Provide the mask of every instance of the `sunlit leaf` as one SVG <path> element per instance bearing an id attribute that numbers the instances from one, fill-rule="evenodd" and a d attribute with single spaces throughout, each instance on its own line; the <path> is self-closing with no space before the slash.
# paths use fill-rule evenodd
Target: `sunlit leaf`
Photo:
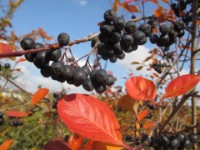
<path id="1" fill-rule="evenodd" d="M 6 53 L 13 52 L 13 48 L 12 50 L 11 46 L 8 45 L 8 44 L 0 42 L 0 53 Z"/>
<path id="2" fill-rule="evenodd" d="M 10 111 L 6 112 L 7 116 L 10 117 L 27 117 L 29 114 L 25 112 L 17 111 Z"/>
<path id="3" fill-rule="evenodd" d="M 45 88 L 41 88 L 33 94 L 31 102 L 31 105 L 35 105 L 36 104 L 41 100 L 48 94 L 49 90 L 50 89 Z"/>
<path id="4" fill-rule="evenodd" d="M 200 77 L 192 74 L 185 74 L 187 75 L 183 75 L 176 78 L 169 83 L 165 89 L 165 93 L 162 97 L 161 100 L 165 99 L 166 98 L 173 98 L 179 96 L 188 92 L 194 88 L 200 80 Z"/>
<path id="5" fill-rule="evenodd" d="M 87 138 L 97 141 L 105 142 L 111 144 L 118 145 L 126 147 L 126 146 L 122 141 L 122 136 L 120 131 L 120 127 L 113 112 L 112 111 L 107 105 L 96 98 L 92 96 L 81 94 L 71 94 L 69 95 L 65 95 L 58 103 L 57 107 L 58 113 L 61 119 L 69 129 Z"/>
<path id="6" fill-rule="evenodd" d="M 9 150 L 11 145 L 13 142 L 13 140 L 12 139 L 8 139 L 4 141 L 0 146 L 0 150 Z"/>
<path id="7" fill-rule="evenodd" d="M 142 121 L 149 113 L 149 110 L 142 110 L 137 116 L 138 121 Z"/>
<path id="8" fill-rule="evenodd" d="M 152 81 L 139 76 L 134 76 L 136 77 L 132 77 L 126 81 L 126 88 L 129 95 L 134 99 L 139 101 L 142 100 L 140 101 L 148 100 L 152 100 L 152 102 L 155 98 L 157 93 L 157 90 L 154 83 Z"/>
<path id="9" fill-rule="evenodd" d="M 124 2 L 125 3 L 121 3 L 118 5 L 130 12 L 139 12 L 139 11 L 138 7 L 133 5 L 129 5 L 128 3 Z"/>
<path id="10" fill-rule="evenodd" d="M 72 149 L 68 147 L 65 143 L 61 141 L 56 140 L 54 141 L 50 141 L 44 145 L 44 150 L 70 150 Z"/>

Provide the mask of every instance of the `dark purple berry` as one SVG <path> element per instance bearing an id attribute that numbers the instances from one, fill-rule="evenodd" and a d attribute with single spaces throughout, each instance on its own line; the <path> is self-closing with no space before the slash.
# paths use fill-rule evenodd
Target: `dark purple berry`
<path id="1" fill-rule="evenodd" d="M 91 91 L 95 88 L 94 87 L 92 83 L 92 81 L 89 77 L 88 79 L 84 81 L 82 85 L 85 90 L 87 91 Z"/>
<path id="2" fill-rule="evenodd" d="M 117 58 L 114 54 L 113 56 L 109 58 L 109 59 L 111 63 L 115 63 L 117 60 Z"/>
<path id="3" fill-rule="evenodd" d="M 159 29 L 162 35 L 163 34 L 164 35 L 168 33 L 170 29 L 168 25 L 167 24 L 164 24 L 160 25 Z"/>
<path id="4" fill-rule="evenodd" d="M 110 22 L 109 23 L 113 21 L 116 16 L 115 12 L 110 9 L 106 11 L 105 11 L 104 15 L 104 19 L 106 22 Z"/>
<path id="5" fill-rule="evenodd" d="M 122 60 L 123 59 L 125 58 L 125 53 L 123 51 L 122 54 L 117 56 L 118 58 Z"/>
<path id="6" fill-rule="evenodd" d="M 152 31 L 152 29 L 150 25 L 146 23 L 144 23 L 139 26 L 139 30 L 144 32 L 146 36 L 150 36 L 150 35 Z"/>
<path id="7" fill-rule="evenodd" d="M 95 87 L 95 91 L 100 94 L 106 91 L 106 86 L 103 84 L 96 84 Z"/>
<path id="8" fill-rule="evenodd" d="M 112 32 L 109 37 L 109 41 L 114 44 L 120 41 L 121 37 L 122 37 L 121 33 L 116 32 Z"/>
<path id="9" fill-rule="evenodd" d="M 168 136 L 167 136 L 163 134 L 163 135 L 160 136 L 158 140 L 159 144 L 160 145 L 166 147 L 167 147 L 169 143 L 169 140 Z"/>
<path id="10" fill-rule="evenodd" d="M 100 32 L 106 35 L 110 35 L 114 30 L 114 26 L 109 24 L 104 24 L 100 26 Z"/>
<path id="11" fill-rule="evenodd" d="M 87 75 L 85 71 L 81 68 L 79 68 L 75 69 L 75 71 L 73 72 L 74 84 L 75 86 L 79 86 L 87 79 Z"/>
<path id="12" fill-rule="evenodd" d="M 123 29 L 125 25 L 125 21 L 123 17 L 116 17 L 113 22 L 113 24 L 115 28 L 115 30 L 119 31 Z"/>
<path id="13" fill-rule="evenodd" d="M 158 43 L 157 42 L 159 38 L 157 34 L 151 34 L 149 39 L 152 44 Z"/>
<path id="14" fill-rule="evenodd" d="M 125 31 L 130 34 L 135 32 L 138 28 L 135 22 L 131 21 L 127 21 L 129 22 L 126 22 L 125 27 Z"/>
<path id="15" fill-rule="evenodd" d="M 170 148 L 175 149 L 179 148 L 180 144 L 179 138 L 178 138 L 175 136 L 171 136 L 170 139 L 170 143 L 169 144 Z"/>
<path id="16" fill-rule="evenodd" d="M 133 36 L 128 34 L 127 35 L 123 35 L 121 41 L 120 42 L 122 49 L 126 49 L 130 47 L 133 43 Z"/>
<path id="17" fill-rule="evenodd" d="M 46 77 L 46 78 L 51 76 L 51 67 L 50 66 L 47 66 L 43 67 L 40 71 L 42 75 L 42 76 Z"/>
<path id="18" fill-rule="evenodd" d="M 70 38 L 68 34 L 69 33 L 67 33 L 63 32 L 65 33 L 60 33 L 57 38 L 58 42 L 59 42 L 60 46 L 67 46 L 69 44 Z"/>
<path id="19" fill-rule="evenodd" d="M 50 58 L 47 58 L 53 61 L 57 61 L 61 58 L 62 52 L 60 48 L 56 49 L 49 51 L 48 56 Z"/>
<path id="20" fill-rule="evenodd" d="M 20 43 L 21 47 L 25 50 L 34 49 L 35 47 L 34 48 L 35 44 L 35 41 L 32 39 L 27 37 L 27 38 L 22 39 L 22 41 Z"/>
<path id="21" fill-rule="evenodd" d="M 51 65 L 51 74 L 54 75 L 58 76 L 62 74 L 63 72 L 64 65 L 63 62 L 57 61 L 59 62 L 53 62 Z"/>
<path id="22" fill-rule="evenodd" d="M 111 75 L 107 75 L 105 82 L 106 85 L 109 86 L 113 85 L 115 81 L 115 78 Z"/>
<path id="23" fill-rule="evenodd" d="M 139 30 L 136 30 L 133 35 L 134 41 L 136 43 L 139 45 L 141 45 L 145 44 L 147 39 L 146 38 L 145 33 Z"/>
<path id="24" fill-rule="evenodd" d="M 11 67 L 9 63 L 5 63 L 4 67 L 7 69 L 9 69 Z"/>
<path id="25" fill-rule="evenodd" d="M 197 143 L 198 141 L 198 135 L 194 133 L 190 133 L 189 135 L 188 133 L 188 139 L 189 139 L 191 143 Z"/>

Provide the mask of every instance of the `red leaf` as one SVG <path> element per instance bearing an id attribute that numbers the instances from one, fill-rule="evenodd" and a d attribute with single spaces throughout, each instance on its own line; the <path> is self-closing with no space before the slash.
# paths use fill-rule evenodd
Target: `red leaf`
<path id="1" fill-rule="evenodd" d="M 83 136 L 96 141 L 100 141 L 108 143 L 122 146 L 126 146 L 122 141 L 122 136 L 120 131 L 120 127 L 116 119 L 114 114 L 106 104 L 100 101 L 94 97 L 88 95 L 78 94 L 72 94 L 70 95 L 66 95 L 59 101 L 57 106 L 58 108 L 58 113 L 61 119 L 69 129 Z"/>
<path id="2" fill-rule="evenodd" d="M 154 83 L 152 81 L 139 76 L 138 76 L 130 78 L 126 82 L 126 88 L 129 95 L 134 99 L 139 101 L 152 100 L 152 102 L 155 98 L 157 93 L 157 90 Z"/>
<path id="3" fill-rule="evenodd" d="M 44 150 L 72 150 L 65 144 L 63 144 L 65 143 L 57 140 L 55 141 L 50 141 L 44 145 Z"/>
<path id="4" fill-rule="evenodd" d="M 83 142 L 84 141 L 84 137 L 81 136 L 77 134 L 75 134 L 71 136 L 68 142 L 69 145 L 72 150 L 80 150 Z"/>
<path id="5" fill-rule="evenodd" d="M 9 150 L 10 147 L 13 142 L 13 140 L 12 139 L 8 139 L 4 141 L 0 146 L 0 150 Z"/>
<path id="6" fill-rule="evenodd" d="M 8 44 L 4 43 L 0 43 L 0 53 L 8 53 L 14 51 L 12 49 Z"/>
<path id="7" fill-rule="evenodd" d="M 27 117 L 29 114 L 25 112 L 17 111 L 9 111 L 6 113 L 8 117 Z"/>
<path id="8" fill-rule="evenodd" d="M 170 98 L 168 97 L 173 98 L 179 96 L 188 92 L 194 88 L 200 80 L 200 77 L 197 76 L 192 74 L 185 74 L 187 75 L 183 75 L 178 77 L 170 82 L 165 89 L 165 93 L 162 97 L 161 100 L 165 99 L 166 98 Z"/>
<path id="9" fill-rule="evenodd" d="M 41 100 L 48 94 L 49 90 L 50 89 L 45 88 L 41 88 L 33 94 L 32 98 L 31 105 L 35 105 L 36 104 Z"/>
<path id="10" fill-rule="evenodd" d="M 124 2 L 125 3 L 121 3 L 118 5 L 130 12 L 139 12 L 139 11 L 138 7 L 137 7 L 133 5 L 128 5 L 128 3 Z"/>
<path id="11" fill-rule="evenodd" d="M 24 58 L 19 58 L 16 63 L 22 62 L 27 60 Z"/>
<path id="12" fill-rule="evenodd" d="M 143 124 L 143 128 L 146 129 L 150 129 L 155 127 L 156 123 L 157 122 L 153 121 L 148 123 Z"/>
<path id="13" fill-rule="evenodd" d="M 143 110 L 137 115 L 138 121 L 139 121 L 143 120 L 149 113 L 149 111 L 147 110 Z"/>

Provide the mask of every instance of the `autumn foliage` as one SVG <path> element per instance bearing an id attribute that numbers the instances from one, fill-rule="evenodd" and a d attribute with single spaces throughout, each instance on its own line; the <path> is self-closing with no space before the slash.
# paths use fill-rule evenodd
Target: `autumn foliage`
<path id="1" fill-rule="evenodd" d="M 15 83 L 15 79 L 14 72 L 21 72 L 21 68 L 16 68 L 16 66 L 28 60 L 24 57 L 16 58 L 12 56 L 21 56 L 30 52 L 19 50 L 18 46 L 19 40 L 24 36 L 30 37 L 35 40 L 39 37 L 47 41 L 53 39 L 46 31 L 41 28 L 36 29 L 26 35 L 18 36 L 13 32 L 7 36 L 7 27 L 12 26 L 10 21 L 15 10 L 21 5 L 22 1 L 15 2 L 10 0 L 8 15 L 1 19 L 0 23 L 2 35 L 0 31 L 0 56 L 1 60 L 8 57 L 15 63 L 13 68 L 3 62 L 0 71 L 1 79 L 14 85 L 18 90 L 10 95 L 3 94 L 5 87 L 2 88 L 2 93 L 0 93 L 0 128 L 0 136 L 0 150 L 4 150 L 15 149 L 15 145 L 28 144 L 24 146 L 34 149 L 41 148 L 47 150 L 103 150 L 142 149 L 148 147 L 158 148 L 154 144 L 159 142 L 159 138 L 164 135 L 172 139 L 180 133 L 186 135 L 188 140 L 193 144 L 198 143 L 197 133 L 200 133 L 200 129 L 198 126 L 200 109 L 197 106 L 195 101 L 199 99 L 198 84 L 200 80 L 199 71 L 195 65 L 199 48 L 195 46 L 195 39 L 199 39 L 199 34 L 196 30 L 199 25 L 199 12 L 190 11 L 196 17 L 191 20 L 185 17 L 189 8 L 182 6 L 181 1 L 176 2 L 165 0 L 160 1 L 156 0 L 114 0 L 112 4 L 112 9 L 114 16 L 121 11 L 126 13 L 135 15 L 129 21 L 135 22 L 134 26 L 148 22 L 151 34 L 142 33 L 147 41 L 156 47 L 151 50 L 147 51 L 148 55 L 145 59 L 140 61 L 131 60 L 134 71 L 126 74 L 124 85 L 117 86 L 109 83 L 105 84 L 104 75 L 111 77 L 112 71 L 108 71 L 97 76 L 98 81 L 105 87 L 105 92 L 101 92 L 86 94 L 77 93 L 69 94 L 64 90 L 52 94 L 48 88 L 39 87 L 34 93 L 30 93 Z M 102 69 L 98 56 L 101 56 L 104 60 L 103 55 L 98 55 L 98 48 L 107 42 L 102 42 L 101 45 L 93 44 L 93 51 L 82 57 L 80 59 L 87 57 L 87 64 L 91 53 L 95 55 L 94 61 L 95 65 L 89 64 L 90 68 L 90 75 L 87 79 L 91 76 L 91 84 L 95 84 L 93 80 L 91 70 L 95 70 L 95 67 Z M 56 42 L 35 50 L 31 49 L 31 54 L 42 51 L 63 47 Z M 73 56 L 71 48 L 66 49 L 76 44 L 93 40 L 89 37 L 72 41 L 66 46 L 65 51 L 69 50 L 70 54 Z M 150 15 L 145 14 L 148 4 L 155 6 Z M 14 101 L 14 96 L 19 90 L 20 96 L 19 101 Z M 27 139 L 19 140 L 19 136 L 28 137 L 29 142 L 23 142 Z M 127 27 L 123 27 L 124 36 L 127 34 Z M 191 105 L 186 104 L 186 100 L 192 100 Z M 186 66 L 186 61 L 190 61 L 190 67 Z M 172 148 L 172 144 L 168 141 L 167 146 Z M 189 6 L 194 9 L 195 0 L 192 4 Z M 106 24 L 106 22 L 99 22 L 99 26 Z M 68 55 L 63 54 L 61 59 L 65 58 Z M 135 30 L 142 30 L 140 25 Z M 191 133 L 196 137 L 191 140 Z M 11 120 L 9 123 L 5 124 L 6 120 Z M 100 40 L 99 32 L 96 37 Z M 143 71 L 149 73 L 144 76 Z M 173 33 L 174 39 L 170 42 Z M 76 66 L 79 59 L 73 64 Z M 180 22 L 185 20 L 185 25 Z M 126 55 L 131 52 L 126 50 Z M 112 80 L 121 80 L 121 78 L 115 79 Z M 149 142 L 151 138 L 154 142 Z M 138 44 L 139 47 L 144 44 Z M 187 73 L 184 72 L 186 67 Z M 172 30 L 177 33 L 170 32 Z M 161 143 L 159 148 L 163 146 Z"/>

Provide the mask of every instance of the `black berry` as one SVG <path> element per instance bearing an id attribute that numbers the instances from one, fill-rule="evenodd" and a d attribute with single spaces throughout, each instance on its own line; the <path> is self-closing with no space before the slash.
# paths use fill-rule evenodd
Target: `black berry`
<path id="1" fill-rule="evenodd" d="M 66 32 L 62 33 L 59 34 L 57 39 L 61 47 L 62 46 L 67 46 L 69 44 L 70 38 L 68 34 L 69 33 L 64 33 Z"/>
<path id="2" fill-rule="evenodd" d="M 22 39 L 22 41 L 20 43 L 21 47 L 25 50 L 34 49 L 35 43 L 36 42 L 32 39 L 27 37 L 27 38 Z"/>

